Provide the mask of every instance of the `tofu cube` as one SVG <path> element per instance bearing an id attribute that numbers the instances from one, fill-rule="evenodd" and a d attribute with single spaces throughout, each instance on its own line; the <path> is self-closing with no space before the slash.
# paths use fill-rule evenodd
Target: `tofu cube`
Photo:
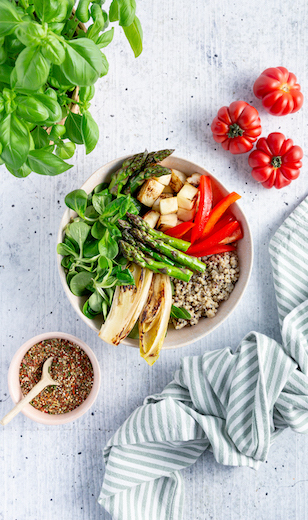
<path id="1" fill-rule="evenodd" d="M 184 185 L 186 181 L 186 176 L 183 172 L 173 169 L 171 171 L 171 177 L 170 186 L 173 190 L 174 192 L 178 193 Z"/>
<path id="2" fill-rule="evenodd" d="M 194 217 L 195 213 L 195 208 L 189 210 L 182 208 L 179 207 L 177 214 L 178 219 L 185 222 L 189 221 Z"/>
<path id="3" fill-rule="evenodd" d="M 172 197 L 172 194 L 168 193 L 162 193 L 159 198 L 155 201 L 152 207 L 153 210 L 159 212 L 160 210 L 160 201 L 163 199 Z"/>
<path id="4" fill-rule="evenodd" d="M 155 201 L 161 194 L 164 188 L 164 185 L 160 183 L 153 178 L 152 178 L 145 181 L 140 190 L 136 198 L 143 204 L 148 207 L 152 207 Z"/>
<path id="5" fill-rule="evenodd" d="M 198 189 L 190 184 L 186 182 L 177 195 L 178 202 L 178 206 L 185 209 L 191 210 L 195 204 L 197 199 L 198 191 Z"/>
<path id="6" fill-rule="evenodd" d="M 177 216 L 174 212 L 173 214 L 165 215 L 161 215 L 159 219 L 157 228 L 161 231 L 163 232 L 167 230 L 176 226 L 178 221 Z"/>
<path id="7" fill-rule="evenodd" d="M 178 204 L 177 197 L 171 197 L 169 198 L 165 198 L 160 201 L 160 213 L 163 215 L 171 214 L 173 213 L 177 213 L 178 209 Z"/>
<path id="8" fill-rule="evenodd" d="M 146 221 L 149 226 L 154 229 L 160 217 L 160 213 L 156 211 L 150 210 L 143 216 L 143 220 Z"/>
<path id="9" fill-rule="evenodd" d="M 200 183 L 201 175 L 202 174 L 197 173 L 193 173 L 192 176 L 188 177 L 187 177 L 186 181 L 190 184 L 191 184 L 196 187 L 198 187 Z"/>
<path id="10" fill-rule="evenodd" d="M 154 177 L 155 181 L 156 180 L 165 186 L 169 185 L 169 184 L 171 180 L 171 173 L 169 174 L 163 175 L 159 177 Z"/>

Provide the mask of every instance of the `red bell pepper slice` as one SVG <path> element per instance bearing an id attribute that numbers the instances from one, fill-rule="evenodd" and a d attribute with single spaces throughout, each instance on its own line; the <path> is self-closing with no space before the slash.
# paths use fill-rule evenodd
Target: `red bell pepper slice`
<path id="1" fill-rule="evenodd" d="M 215 233 L 201 241 L 196 244 L 190 246 L 187 251 L 187 254 L 192 254 L 197 251 L 201 251 L 206 250 L 216 245 L 221 243 L 226 237 L 230 237 L 239 226 L 239 224 L 237 221 L 233 221 L 225 225 L 225 226 Z"/>
<path id="2" fill-rule="evenodd" d="M 196 251 L 195 253 L 190 253 L 191 256 L 198 257 L 208 256 L 216 254 L 223 253 L 236 250 L 236 247 L 235 247 L 231 245 L 222 245 L 218 244 L 218 245 L 213 246 L 210 248 L 203 250 Z"/>
<path id="3" fill-rule="evenodd" d="M 220 241 L 219 244 L 229 244 L 243 238 L 243 234 L 242 230 L 240 226 L 238 226 L 231 235 Z"/>
<path id="4" fill-rule="evenodd" d="M 169 236 L 176 238 L 180 238 L 184 235 L 190 230 L 194 227 L 194 223 L 191 221 L 186 221 L 188 222 L 183 222 L 176 226 L 165 231 L 164 233 Z"/>
<path id="5" fill-rule="evenodd" d="M 212 204 L 212 189 L 211 180 L 209 176 L 202 175 L 200 180 L 199 191 L 200 197 L 199 202 L 199 206 L 198 211 L 195 217 L 195 225 L 192 231 L 191 242 L 193 243 L 197 240 L 202 236 L 203 230 L 211 210 Z"/>
<path id="6" fill-rule="evenodd" d="M 237 200 L 242 197 L 235 192 L 232 192 L 225 197 L 214 207 L 210 213 L 207 221 L 203 230 L 202 236 L 206 236 L 211 232 L 215 225 L 221 217 L 225 212 L 229 206 Z"/>
<path id="7" fill-rule="evenodd" d="M 224 216 L 217 222 L 212 230 L 207 236 L 206 238 L 210 237 L 211 236 L 215 233 L 221 229 L 226 225 L 231 222 L 233 222 L 236 220 L 234 216 L 229 214 Z M 202 238 L 198 240 L 199 243 L 204 240 L 204 237 L 200 237 Z"/>

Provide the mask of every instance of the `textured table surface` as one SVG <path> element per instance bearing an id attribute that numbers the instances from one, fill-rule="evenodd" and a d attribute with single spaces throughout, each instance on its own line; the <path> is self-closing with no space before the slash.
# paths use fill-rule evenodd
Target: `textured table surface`
<path id="1" fill-rule="evenodd" d="M 0 213 L 0 345 L 1 349 L 0 416 L 13 406 L 7 389 L 7 371 L 13 354 L 24 341 L 41 332 L 58 330 L 72 333 L 86 341 L 95 351 L 102 368 L 102 384 L 98 399 L 90 412 L 74 423 L 52 428 L 34 423 L 21 414 L 5 428 L 0 428 L 0 520 L 109 520 L 110 516 L 96 503 L 104 473 L 102 451 L 106 442 L 125 419 L 148 394 L 161 391 L 170 380 L 182 357 L 228 346 L 235 348 L 243 336 L 251 330 L 259 331 L 279 340 L 280 336 L 268 251 L 268 240 L 285 218 L 308 193 L 307 174 L 308 102 L 299 113 L 278 119 L 265 113 L 251 91 L 254 80 L 266 67 L 283 65 L 296 73 L 304 94 L 308 95 L 307 44 L 308 13 L 305 0 L 296 0 L 292 5 L 282 0 L 253 0 L 245 2 L 205 0 L 156 2 L 145 0 L 138 3 L 138 13 L 144 29 L 144 53 L 135 61 L 122 35 L 118 34 L 106 52 L 110 65 L 109 75 L 98 82 L 91 112 L 101 127 L 98 147 L 87 157 L 80 146 L 73 160 L 74 168 L 54 179 L 32 174 L 27 179 L 16 179 L 1 166 Z M 128 153 L 145 149 L 175 148 L 177 155 L 194 161 L 212 171 L 226 187 L 243 194 L 241 205 L 247 215 L 253 233 L 255 256 L 252 276 L 244 297 L 235 311 L 222 326 L 208 337 L 185 348 L 163 352 L 158 362 L 151 368 L 140 358 L 137 350 L 127 347 L 114 348 L 103 343 L 77 316 L 69 304 L 61 286 L 56 266 L 56 235 L 64 208 L 64 194 L 78 187 L 102 164 Z M 186 495 L 184 520 L 304 520 L 308 518 L 308 438 L 286 430 L 271 449 L 267 461 L 258 472 L 249 469 L 218 466 L 211 453 L 206 453 L 195 465 L 185 471 Z M 246 155 L 232 156 L 212 140 L 210 124 L 218 108 L 237 99 L 252 102 L 260 112 L 265 136 L 272 131 L 280 131 L 293 138 L 305 151 L 304 164 L 300 178 L 290 186 L 280 190 L 266 190 L 251 178 Z"/>

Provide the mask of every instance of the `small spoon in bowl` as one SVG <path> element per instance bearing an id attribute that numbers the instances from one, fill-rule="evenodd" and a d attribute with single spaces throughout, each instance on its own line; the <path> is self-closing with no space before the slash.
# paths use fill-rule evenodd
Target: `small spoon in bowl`
<path id="1" fill-rule="evenodd" d="M 28 394 L 27 394 L 16 404 L 14 408 L 7 413 L 0 422 L 3 426 L 7 424 L 23 409 L 26 404 L 27 404 L 39 394 L 46 386 L 53 385 L 57 385 L 61 384 L 52 379 L 49 373 L 50 368 L 54 357 L 49 357 L 44 363 L 42 372 L 42 376 L 39 382 L 30 390 Z"/>

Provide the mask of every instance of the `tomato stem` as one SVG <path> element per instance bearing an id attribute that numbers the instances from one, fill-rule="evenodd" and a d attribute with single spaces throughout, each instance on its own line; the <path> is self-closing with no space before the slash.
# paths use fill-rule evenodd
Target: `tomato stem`
<path id="1" fill-rule="evenodd" d="M 281 156 L 274 156 L 271 161 L 271 165 L 275 168 L 280 168 L 282 164 L 282 160 Z"/>
<path id="2" fill-rule="evenodd" d="M 229 126 L 228 138 L 234 138 L 240 136 L 241 136 L 244 134 L 244 130 L 236 123 L 235 123 Z"/>

